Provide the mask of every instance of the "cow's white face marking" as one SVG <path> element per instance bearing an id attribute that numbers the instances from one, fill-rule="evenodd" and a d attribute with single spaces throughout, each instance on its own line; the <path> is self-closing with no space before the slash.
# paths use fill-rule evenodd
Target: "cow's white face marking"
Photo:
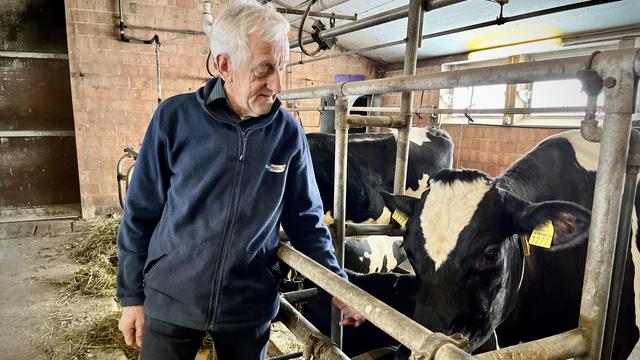
<path id="1" fill-rule="evenodd" d="M 429 175 L 425 173 L 422 177 L 418 182 L 418 186 L 417 190 L 412 190 L 411 188 L 407 188 L 405 191 L 405 195 L 420 199 L 422 194 L 425 191 L 428 185 Z"/>
<path id="2" fill-rule="evenodd" d="M 409 135 L 409 140 L 419 146 L 423 146 L 423 143 L 432 141 L 427 137 L 428 129 L 426 128 L 411 128 Z M 397 141 L 398 137 L 398 129 L 389 129 Z"/>
<path id="3" fill-rule="evenodd" d="M 431 189 L 424 206 L 420 219 L 423 235 L 425 239 L 425 248 L 428 255 L 434 262 L 436 270 L 446 261 L 450 253 L 455 247 L 459 236 L 462 230 L 470 221 L 484 195 L 490 190 L 490 185 L 483 178 L 471 182 L 457 181 L 450 183 L 437 181 L 431 184 Z"/>
<path id="4" fill-rule="evenodd" d="M 589 171 L 597 171 L 599 155 L 600 145 L 599 143 L 593 143 L 588 141 L 583 138 L 579 130 L 561 133 L 553 136 L 561 137 L 567 139 L 571 144 L 575 152 L 577 161 L 580 166 Z"/>

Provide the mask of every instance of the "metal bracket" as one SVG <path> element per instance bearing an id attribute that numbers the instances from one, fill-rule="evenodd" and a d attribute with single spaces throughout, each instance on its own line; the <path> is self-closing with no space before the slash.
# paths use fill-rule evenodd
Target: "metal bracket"
<path id="1" fill-rule="evenodd" d="M 577 78 L 582 82 L 583 87 L 583 91 L 589 96 L 597 97 L 602 91 L 603 85 L 603 80 L 596 71 L 592 69 L 592 62 L 595 56 L 599 54 L 601 51 L 596 51 L 591 54 L 588 60 L 584 70 L 580 70 L 577 74 Z"/>
<path id="2" fill-rule="evenodd" d="M 320 38 L 320 32 L 325 31 L 326 27 L 322 21 L 317 20 L 313 23 L 312 27 L 314 31 L 311 35 L 312 39 L 316 42 L 321 50 L 327 50 L 333 47 L 336 42 L 336 38 L 332 38 L 324 40 Z"/>

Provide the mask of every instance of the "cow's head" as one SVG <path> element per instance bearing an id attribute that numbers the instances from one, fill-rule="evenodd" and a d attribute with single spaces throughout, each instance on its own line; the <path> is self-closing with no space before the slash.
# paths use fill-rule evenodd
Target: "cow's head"
<path id="1" fill-rule="evenodd" d="M 528 235 L 539 225 L 551 220 L 555 230 L 551 251 L 555 248 L 571 246 L 585 239 L 588 232 L 590 214 L 588 210 L 571 203 L 556 201 L 532 203 L 519 199 L 509 191 L 501 188 L 487 175 L 477 170 L 442 170 L 430 179 L 429 186 L 420 199 L 383 193 L 385 201 L 392 212 L 397 210 L 406 214 L 409 218 L 404 236 L 404 247 L 420 282 L 414 319 L 430 330 L 446 334 L 461 333 L 469 339 L 471 352 L 482 345 L 513 308 L 523 273 L 523 254 L 518 235 Z"/>

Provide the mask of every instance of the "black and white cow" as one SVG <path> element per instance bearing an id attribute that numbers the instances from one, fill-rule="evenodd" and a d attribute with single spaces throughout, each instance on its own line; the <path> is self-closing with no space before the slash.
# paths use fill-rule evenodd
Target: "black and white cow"
<path id="1" fill-rule="evenodd" d="M 349 134 L 347 169 L 346 210 L 347 221 L 358 223 L 372 223 L 389 224 L 391 214 L 385 207 L 380 191 L 393 191 L 396 147 L 395 134 L 363 134 Z M 428 128 L 413 128 L 410 133 L 410 143 L 408 163 L 406 194 L 419 197 L 424 190 L 429 176 L 452 165 L 453 143 L 448 133 L 435 127 Z M 347 268 L 363 273 L 390 271 L 406 259 L 400 240 L 392 240 L 384 236 L 371 236 L 363 239 L 348 239 L 345 244 L 345 264 Z M 334 222 L 330 212 L 333 208 L 335 135 L 331 134 L 313 133 L 307 135 L 315 173 L 325 212 L 325 223 L 330 224 Z"/>
<path id="2" fill-rule="evenodd" d="M 592 204 L 599 145 L 586 142 L 577 131 L 558 134 L 544 140 L 496 179 L 476 170 L 443 170 L 430 178 L 428 188 L 420 199 L 384 194 L 385 200 L 392 211 L 397 209 L 409 215 L 403 245 L 420 283 L 413 318 L 431 330 L 448 334 L 459 332 L 469 338 L 472 351 L 490 339 L 495 329 L 500 346 L 507 346 L 559 333 L 577 327 L 584 271 L 590 215 L 589 209 Z M 638 263 L 637 216 L 634 208 L 633 217 L 633 242 L 627 264 L 616 334 L 614 359 L 626 358 L 638 340 L 640 319 L 638 291 L 640 287 Z M 551 248 L 531 247 L 531 255 L 525 258 L 519 237 L 531 235 L 532 230 L 550 219 L 555 231 Z"/>

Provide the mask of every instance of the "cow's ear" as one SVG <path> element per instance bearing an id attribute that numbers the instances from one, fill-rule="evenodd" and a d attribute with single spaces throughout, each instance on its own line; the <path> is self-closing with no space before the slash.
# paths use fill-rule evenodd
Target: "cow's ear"
<path id="1" fill-rule="evenodd" d="M 514 218 L 514 225 L 517 233 L 529 235 L 538 227 L 550 221 L 553 226 L 553 235 L 551 247 L 555 249 L 560 249 L 570 247 L 581 243 L 588 235 L 590 224 L 590 211 L 583 207 L 574 203 L 562 201 L 548 201 L 537 203 L 531 203 L 517 199 L 516 203 L 520 203 L 512 207 Z"/>
<path id="2" fill-rule="evenodd" d="M 392 213 L 397 210 L 405 215 L 409 218 L 413 215 L 414 210 L 416 203 L 420 201 L 420 199 L 404 195 L 394 195 L 385 191 L 379 191 L 387 207 Z"/>

